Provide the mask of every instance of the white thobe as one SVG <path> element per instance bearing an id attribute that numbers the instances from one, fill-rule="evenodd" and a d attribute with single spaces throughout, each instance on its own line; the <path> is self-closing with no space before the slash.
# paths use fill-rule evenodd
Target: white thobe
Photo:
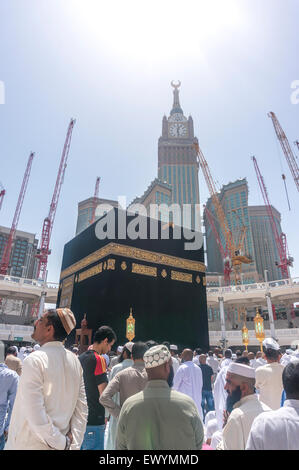
<path id="1" fill-rule="evenodd" d="M 222 432 L 223 424 L 223 412 L 226 408 L 226 404 L 227 394 L 226 390 L 224 388 L 226 381 L 226 375 L 228 366 L 221 368 L 221 369 L 216 378 L 214 385 L 213 391 L 215 407 L 217 421 L 218 423 L 218 429 Z"/>
<path id="2" fill-rule="evenodd" d="M 273 410 L 280 408 L 282 392 L 283 391 L 282 374 L 284 366 L 277 362 L 273 362 L 257 368 L 255 372 L 256 378 L 255 386 L 259 393 L 259 399 Z"/>
<path id="3" fill-rule="evenodd" d="M 202 389 L 203 381 L 201 368 L 195 364 L 191 361 L 186 361 L 179 367 L 175 376 L 174 375 L 174 380 L 173 389 L 183 393 L 187 395 L 193 399 L 197 407 L 200 416 L 203 420 L 202 406 L 201 408 L 202 396 Z"/>
<path id="4" fill-rule="evenodd" d="M 247 441 L 246 450 L 299 450 L 299 400 L 285 400 L 283 407 L 277 410 L 260 414 L 254 421 Z"/>
<path id="5" fill-rule="evenodd" d="M 232 359 L 230 358 L 227 358 L 223 359 L 220 365 L 221 370 L 224 367 L 228 366 L 232 361 Z"/>
<path id="6" fill-rule="evenodd" d="M 105 445 L 105 450 L 115 450 L 116 446 L 116 438 L 118 418 L 110 414 L 109 424 L 108 428 L 107 441 Z M 125 359 L 124 361 L 113 366 L 111 371 L 109 375 L 109 382 L 113 379 L 117 373 L 127 368 L 132 366 L 134 364 L 133 360 L 129 359 Z M 113 397 L 113 401 L 119 405 L 120 405 L 119 391 Z"/>
<path id="7" fill-rule="evenodd" d="M 206 361 L 207 364 L 213 369 L 213 373 L 216 374 L 219 370 L 219 362 L 215 357 L 209 356 Z"/>
<path id="8" fill-rule="evenodd" d="M 214 432 L 211 439 L 211 443 L 210 445 L 214 451 L 215 449 L 216 451 L 217 446 L 222 439 L 222 431 L 219 430 Z"/>
<path id="9" fill-rule="evenodd" d="M 172 357 L 172 362 L 174 374 L 175 375 L 177 371 L 180 366 L 180 363 L 178 359 L 173 356 Z"/>
<path id="10" fill-rule="evenodd" d="M 38 350 L 30 354 L 23 362 L 23 368 L 12 413 L 7 442 L 4 450 L 64 450 L 66 443 L 66 434 L 70 431 L 73 437 L 71 450 L 79 450 L 83 440 L 86 427 L 88 410 L 86 398 L 82 367 L 76 355 L 72 352 L 64 348 L 62 342 L 54 341 L 45 344 Z"/>
<path id="11" fill-rule="evenodd" d="M 222 441 L 219 445 L 219 448 L 226 450 L 245 450 L 246 444 L 253 421 L 258 415 L 264 412 L 271 412 L 270 408 L 260 401 L 259 400 L 257 394 L 252 394 L 242 398 L 241 400 L 234 405 L 234 409 L 229 416 L 228 420 L 222 432 Z"/>

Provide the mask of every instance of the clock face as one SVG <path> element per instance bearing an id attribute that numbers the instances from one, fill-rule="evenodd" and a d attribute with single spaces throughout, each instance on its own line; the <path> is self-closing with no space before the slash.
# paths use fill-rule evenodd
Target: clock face
<path id="1" fill-rule="evenodd" d="M 169 128 L 169 133 L 171 137 L 179 138 L 182 137 L 187 137 L 187 128 L 184 124 L 180 123 L 173 123 L 175 124 L 171 124 Z"/>

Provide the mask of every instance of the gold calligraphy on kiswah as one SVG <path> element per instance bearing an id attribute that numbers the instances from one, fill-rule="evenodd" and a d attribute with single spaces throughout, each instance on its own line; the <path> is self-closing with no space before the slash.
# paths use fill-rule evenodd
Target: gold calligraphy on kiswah
<path id="1" fill-rule="evenodd" d="M 145 261 L 160 265 L 169 266 L 186 270 L 204 273 L 206 269 L 204 263 L 198 261 L 186 259 L 151 251 L 145 250 L 111 242 L 93 253 L 63 270 L 60 278 L 63 279 L 85 268 L 109 255 L 116 255 L 123 256 L 139 261 Z"/>

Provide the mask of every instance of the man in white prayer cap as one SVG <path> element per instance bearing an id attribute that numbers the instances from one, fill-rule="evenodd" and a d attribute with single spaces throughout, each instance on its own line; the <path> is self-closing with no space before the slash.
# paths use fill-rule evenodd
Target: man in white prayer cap
<path id="1" fill-rule="evenodd" d="M 267 364 L 256 369 L 256 387 L 259 393 L 259 399 L 273 410 L 280 408 L 283 388 L 282 379 L 282 374 L 284 367 L 280 362 L 281 354 L 279 344 L 271 338 L 266 338 L 263 342 L 264 353 Z"/>
<path id="2" fill-rule="evenodd" d="M 119 419 L 116 450 L 200 450 L 203 444 L 204 434 L 203 425 L 198 413 L 197 407 L 192 399 L 186 395 L 171 389 L 173 373 L 171 354 L 166 345 L 157 345 L 146 351 L 143 358 L 148 379 L 147 385 L 144 390 L 128 398 L 122 407 Z"/>
<path id="3" fill-rule="evenodd" d="M 261 413 L 266 411 L 270 411 L 270 408 L 260 401 L 255 392 L 255 370 L 251 367 L 244 364 L 232 362 L 228 367 L 226 375 L 226 380 L 225 389 L 228 394 L 226 410 L 231 411 L 229 415 L 227 422 L 222 432 L 222 440 L 217 447 L 217 449 L 230 450 L 245 450 L 246 444 L 253 420 Z"/>

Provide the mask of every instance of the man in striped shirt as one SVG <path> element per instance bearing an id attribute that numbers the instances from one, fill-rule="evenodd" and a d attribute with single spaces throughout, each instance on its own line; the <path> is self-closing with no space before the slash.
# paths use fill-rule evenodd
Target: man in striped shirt
<path id="1" fill-rule="evenodd" d="M 99 402 L 99 398 L 105 389 L 108 383 L 105 358 L 101 354 L 107 354 L 110 350 L 117 338 L 115 333 L 109 326 L 102 326 L 95 332 L 92 348 L 82 354 L 79 357 L 83 370 L 83 374 L 88 407 L 88 417 L 86 430 L 81 450 L 104 450 L 105 417 L 105 409 Z"/>

